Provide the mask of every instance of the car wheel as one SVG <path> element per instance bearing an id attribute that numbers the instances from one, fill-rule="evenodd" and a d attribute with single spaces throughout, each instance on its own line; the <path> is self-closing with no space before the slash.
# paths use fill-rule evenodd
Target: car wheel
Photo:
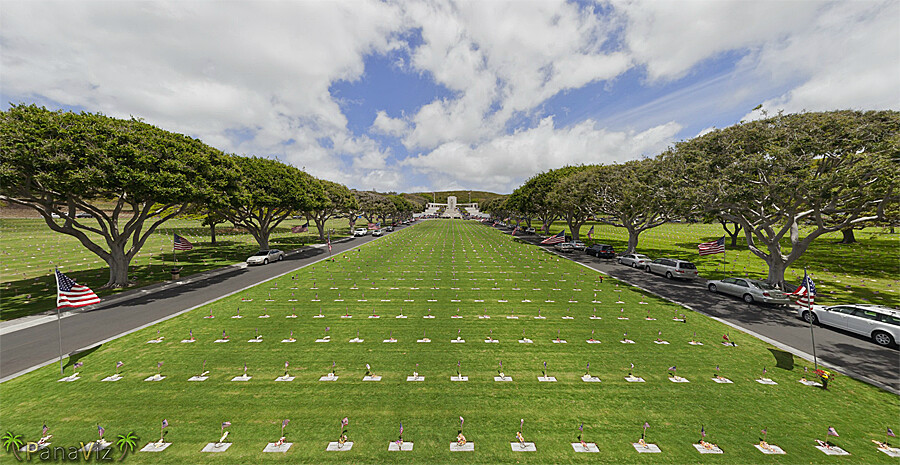
<path id="1" fill-rule="evenodd" d="M 715 284 L 709 284 L 708 287 L 709 291 L 715 293 L 717 293 L 717 288 Z"/>
<path id="2" fill-rule="evenodd" d="M 818 320 L 817 316 L 809 311 L 803 311 L 802 316 L 803 320 L 809 323 L 814 324 L 818 324 Z"/>
<path id="3" fill-rule="evenodd" d="M 645 269 L 646 272 L 649 273 L 651 272 L 651 270 L 650 266 L 646 266 Z"/>
<path id="4" fill-rule="evenodd" d="M 278 260 L 278 261 L 282 261 L 284 259 L 284 255 L 279 255 Z"/>
<path id="5" fill-rule="evenodd" d="M 876 344 L 886 347 L 893 345 L 895 341 L 891 335 L 885 332 L 881 331 L 877 331 L 872 334 L 872 338 Z"/>
<path id="6" fill-rule="evenodd" d="M 671 272 L 666 272 L 666 275 L 665 273 L 666 278 L 671 280 L 672 278 L 673 280 L 673 276 Z"/>
<path id="7" fill-rule="evenodd" d="M 754 302 L 752 295 L 748 294 L 744 294 L 743 297 L 744 302 L 748 304 L 750 304 Z"/>
<path id="8" fill-rule="evenodd" d="M 622 264 L 623 264 L 622 260 L 620 259 L 622 258 L 618 259 L 617 258 L 617 263 L 621 265 Z"/>
<path id="9" fill-rule="evenodd" d="M 265 259 L 264 260 L 263 264 L 266 265 L 270 262 L 268 260 L 267 258 Z"/>

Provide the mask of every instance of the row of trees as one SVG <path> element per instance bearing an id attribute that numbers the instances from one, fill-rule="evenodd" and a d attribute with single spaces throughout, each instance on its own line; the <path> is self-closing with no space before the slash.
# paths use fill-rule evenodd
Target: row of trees
<path id="1" fill-rule="evenodd" d="M 897 224 L 900 195 L 896 186 L 900 176 L 900 113 L 893 111 L 835 111 L 774 116 L 729 127 L 678 143 L 655 157 L 611 165 L 569 166 L 533 176 L 506 198 L 486 203 L 484 209 L 496 216 L 511 216 L 531 222 L 532 217 L 541 221 L 546 235 L 552 222 L 563 218 L 576 239 L 588 218 L 627 229 L 629 238 L 626 254 L 637 250 L 640 233 L 675 219 L 719 221 L 735 243 L 738 233 L 743 232 L 750 250 L 768 264 L 768 283 L 784 287 L 784 271 L 806 251 L 812 241 L 826 233 L 850 230 L 868 224 Z"/>
<path id="2" fill-rule="evenodd" d="M 268 249 L 271 234 L 284 220 L 294 215 L 303 215 L 317 227 L 320 240 L 325 240 L 325 222 L 344 213 L 354 220 L 357 216 L 402 218 L 411 214 L 416 206 L 401 196 L 352 191 L 339 183 L 318 179 L 295 167 L 268 158 L 239 156 L 222 152 L 190 137 L 165 131 L 136 119 L 122 120 L 97 114 L 54 111 L 32 105 L 15 105 L 0 115 L 0 200 L 34 209 L 53 231 L 73 236 L 109 265 L 109 280 L 103 287 L 121 287 L 129 285 L 128 271 L 131 261 L 161 224 L 179 215 L 200 216 L 210 229 L 213 243 L 216 225 L 226 222 L 247 230 L 257 241 L 261 250 Z M 79 212 L 91 213 L 92 218 L 77 218 Z"/>

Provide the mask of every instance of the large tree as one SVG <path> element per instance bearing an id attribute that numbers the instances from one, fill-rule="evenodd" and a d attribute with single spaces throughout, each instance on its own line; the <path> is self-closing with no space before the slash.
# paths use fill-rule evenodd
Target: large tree
<path id="1" fill-rule="evenodd" d="M 221 213 L 236 226 L 245 228 L 256 240 L 261 250 L 268 250 L 271 232 L 284 220 L 294 213 L 310 211 L 314 206 L 324 203 L 325 192 L 320 182 L 309 174 L 293 166 L 268 158 L 235 156 L 234 160 L 241 169 L 241 177 L 238 192 L 227 199 L 227 204 L 220 207 Z"/>
<path id="2" fill-rule="evenodd" d="M 312 218 L 317 228 L 320 240 L 325 241 L 325 227 L 326 221 L 338 213 L 345 212 L 349 213 L 356 210 L 356 198 L 346 186 L 333 182 L 325 180 L 320 180 L 324 193 L 319 202 L 306 212 L 307 217 Z"/>
<path id="3" fill-rule="evenodd" d="M 589 190 L 590 206 L 598 221 L 626 229 L 629 237 L 626 253 L 634 253 L 637 247 L 640 233 L 664 224 L 678 212 L 682 206 L 678 191 L 682 183 L 672 179 L 662 161 L 655 159 L 642 159 L 619 164 L 593 167 L 583 173 L 584 189 Z"/>
<path id="4" fill-rule="evenodd" d="M 552 223 L 560 218 L 561 213 L 557 205 L 549 199 L 549 194 L 559 180 L 581 167 L 566 166 L 561 168 L 538 174 L 529 179 L 509 196 L 507 202 L 508 209 L 520 212 L 523 216 L 537 218 L 542 222 L 542 231 L 548 235 Z"/>
<path id="5" fill-rule="evenodd" d="M 594 173 L 586 167 L 576 167 L 557 181 L 547 197 L 549 201 L 567 223 L 573 240 L 579 240 L 581 226 L 587 222 L 588 218 L 592 216 L 592 191 L 584 188 L 594 181 Z"/>
<path id="6" fill-rule="evenodd" d="M 831 112 L 779 115 L 726 128 L 678 144 L 666 157 L 678 162 L 678 170 L 695 181 L 695 200 L 698 206 L 741 224 L 750 250 L 768 264 L 768 283 L 785 288 L 784 271 L 801 256 L 815 239 L 824 234 L 843 230 L 865 222 L 884 219 L 886 210 L 897 202 L 900 143 L 900 113 L 893 111 L 835 111 Z M 783 239 L 789 240 L 790 251 L 782 249 Z"/>
<path id="7" fill-rule="evenodd" d="M 131 261 L 159 225 L 184 211 L 191 202 L 204 202 L 213 192 L 227 192 L 233 188 L 236 176 L 233 162 L 227 156 L 195 139 L 165 131 L 135 119 L 125 120 L 111 118 L 98 114 L 52 111 L 32 105 L 15 105 L 0 115 L 0 199 L 35 210 L 52 230 L 75 237 L 89 250 L 109 265 L 109 278 L 104 288 L 129 286 L 128 270 Z M 89 213 L 94 218 L 77 218 L 79 212 Z"/>

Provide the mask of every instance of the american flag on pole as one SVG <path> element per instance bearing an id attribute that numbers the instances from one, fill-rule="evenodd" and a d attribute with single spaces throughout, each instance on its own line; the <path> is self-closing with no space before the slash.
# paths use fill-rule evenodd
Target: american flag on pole
<path id="1" fill-rule="evenodd" d="M 549 237 L 541 242 L 541 244 L 546 244 L 550 245 L 565 242 L 565 230 L 561 230 L 559 233 L 554 236 Z"/>
<path id="2" fill-rule="evenodd" d="M 296 226 L 292 227 L 291 230 L 292 233 L 301 233 L 308 232 L 309 224 L 308 220 L 304 225 Z"/>
<path id="3" fill-rule="evenodd" d="M 812 305 L 814 302 L 816 291 L 814 283 L 805 270 L 804 274 L 804 278 L 799 287 L 792 293 L 787 295 L 797 297 L 797 302 L 799 305 L 808 306 Z"/>
<path id="4" fill-rule="evenodd" d="M 588 239 L 591 240 L 592 240 L 592 235 L 594 231 L 594 226 L 592 225 L 587 234 Z"/>
<path id="5" fill-rule="evenodd" d="M 75 308 L 95 304 L 100 302 L 100 298 L 88 287 L 77 283 L 57 269 L 56 274 L 58 289 L 57 307 L 70 307 Z"/>
<path id="6" fill-rule="evenodd" d="M 193 249 L 193 244 L 183 237 L 176 234 L 174 236 L 174 250 L 180 250 L 185 251 Z"/>
<path id="7" fill-rule="evenodd" d="M 703 256 L 712 254 L 725 253 L 725 237 L 724 235 L 716 241 L 709 242 L 698 244 L 699 255 Z"/>
<path id="8" fill-rule="evenodd" d="M 377 229 L 377 227 L 375 223 L 368 223 L 367 225 L 367 229 L 372 230 Z"/>
<path id="9" fill-rule="evenodd" d="M 332 250 L 332 245 L 330 239 L 330 234 L 327 240 L 327 246 L 330 253 Z"/>

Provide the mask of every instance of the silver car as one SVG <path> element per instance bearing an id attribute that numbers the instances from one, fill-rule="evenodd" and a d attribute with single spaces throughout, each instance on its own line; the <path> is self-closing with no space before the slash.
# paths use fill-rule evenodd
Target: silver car
<path id="1" fill-rule="evenodd" d="M 630 266 L 634 268 L 644 268 L 647 263 L 651 261 L 650 257 L 640 254 L 625 254 L 617 258 L 617 263 Z"/>
<path id="2" fill-rule="evenodd" d="M 893 346 L 900 338 L 900 311 L 882 306 L 866 304 L 851 304 L 847 305 L 824 306 L 812 305 L 812 312 L 805 306 L 801 306 L 798 311 L 798 316 L 808 322 L 831 326 L 868 337 L 880 346 Z"/>
<path id="3" fill-rule="evenodd" d="M 742 298 L 747 304 L 757 302 L 776 305 L 788 305 L 792 302 L 783 292 L 763 281 L 744 278 L 727 277 L 721 280 L 714 280 L 707 283 L 708 290 L 715 293 L 722 293 Z"/>
<path id="4" fill-rule="evenodd" d="M 660 258 L 646 264 L 644 269 L 648 272 L 665 275 L 669 279 L 679 278 L 684 279 L 695 279 L 699 274 L 695 265 L 690 262 L 682 260 L 664 258 Z"/>
<path id="5" fill-rule="evenodd" d="M 261 251 L 254 255 L 248 258 L 246 261 L 248 265 L 265 265 L 272 261 L 280 261 L 284 259 L 284 252 L 276 249 Z"/>

